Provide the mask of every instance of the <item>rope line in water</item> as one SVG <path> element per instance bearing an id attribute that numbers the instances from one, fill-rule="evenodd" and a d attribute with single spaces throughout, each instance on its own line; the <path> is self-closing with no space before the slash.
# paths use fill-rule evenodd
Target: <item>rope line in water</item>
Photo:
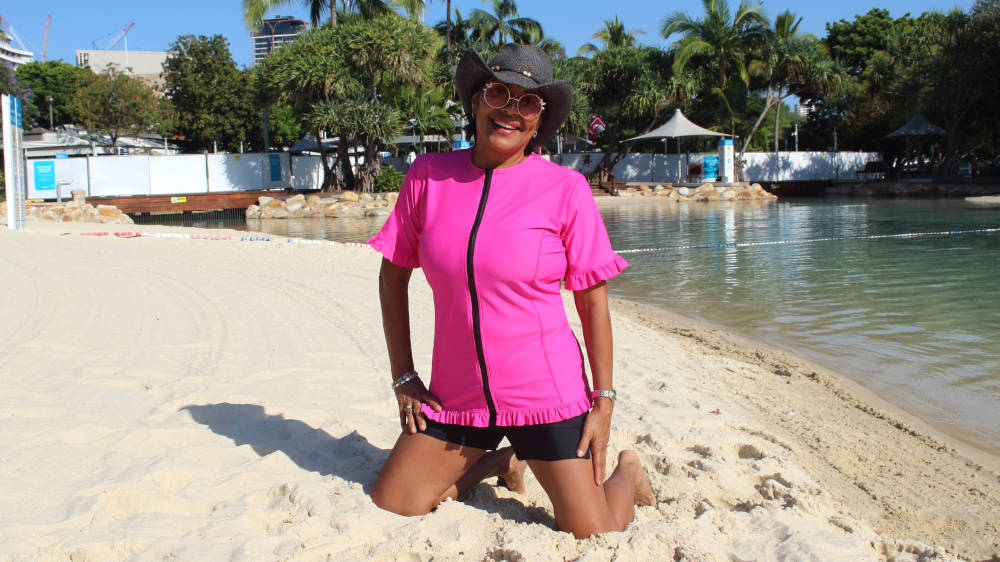
<path id="1" fill-rule="evenodd" d="M 928 232 L 905 233 L 901 234 L 872 235 L 816 238 L 797 240 L 788 240 L 738 243 L 740 242 L 669 246 L 653 248 L 615 250 L 619 254 L 625 254 L 646 253 L 663 251 L 716 248 L 740 248 L 760 246 L 783 245 L 803 244 L 820 242 L 854 240 L 868 240 L 902 238 L 913 238 L 931 236 L 942 236 L 981 233 L 991 233 L 1000 232 L 1000 228 L 976 229 Z"/>

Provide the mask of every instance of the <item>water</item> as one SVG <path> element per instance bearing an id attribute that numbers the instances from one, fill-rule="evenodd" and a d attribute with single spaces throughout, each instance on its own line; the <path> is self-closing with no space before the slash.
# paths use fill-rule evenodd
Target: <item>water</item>
<path id="1" fill-rule="evenodd" d="M 853 378 L 887 399 L 959 438 L 995 453 L 1000 447 L 1000 232 L 904 238 L 853 239 L 794 243 L 807 240 L 1000 227 L 1000 208 L 984 208 L 953 200 L 808 200 L 756 205 L 752 203 L 628 205 L 602 210 L 615 248 L 621 250 L 668 246 L 791 241 L 787 244 L 679 249 L 625 255 L 632 265 L 610 287 L 613 295 L 656 305 L 707 320 L 747 336 L 810 359 Z"/>
<path id="2" fill-rule="evenodd" d="M 911 233 L 982 229 L 1000 227 L 1000 208 L 977 207 L 958 200 L 886 200 L 820 199 L 757 203 L 753 202 L 676 204 L 648 200 L 601 209 L 614 247 L 620 251 L 651 248 L 669 248 L 653 252 L 624 254 L 632 266 L 609 284 L 611 295 L 662 307 L 717 324 L 743 335 L 812 360 L 852 378 L 905 409 L 945 431 L 985 450 L 1000 451 L 1000 233 L 979 233 L 902 238 L 853 238 Z M 378 230 L 384 218 L 349 219 L 249 220 L 244 228 L 283 236 L 361 242 Z M 725 248 L 722 244 L 771 243 L 778 240 L 790 243 Z M 196 226 L 235 227 L 202 219 Z M 802 242 L 822 238 L 849 238 L 844 240 Z M 694 244 L 712 247 L 680 249 Z"/>

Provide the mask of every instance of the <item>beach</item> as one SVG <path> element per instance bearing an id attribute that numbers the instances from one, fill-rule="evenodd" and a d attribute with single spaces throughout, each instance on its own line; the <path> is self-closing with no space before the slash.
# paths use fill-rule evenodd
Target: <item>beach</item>
<path id="1" fill-rule="evenodd" d="M 609 459 L 622 449 L 636 450 L 649 473 L 657 505 L 637 508 L 635 521 L 624 531 L 580 541 L 555 530 L 550 504 L 532 476 L 522 496 L 488 481 L 424 517 L 406 518 L 379 510 L 366 496 L 399 431 L 382 331 L 376 282 L 380 256 L 366 247 L 252 235 L 245 232 L 129 225 L 143 236 L 119 238 L 108 225 L 30 223 L 20 233 L 0 228 L 0 274 L 4 281 L 0 381 L 0 500 L 0 560 L 356 560 L 566 560 L 987 560 L 1000 555 L 1000 459 L 951 439 L 835 373 L 698 322 L 635 302 L 613 301 L 616 402 Z M 429 375 L 433 317 L 430 291 L 418 270 L 410 287 L 415 367 Z"/>

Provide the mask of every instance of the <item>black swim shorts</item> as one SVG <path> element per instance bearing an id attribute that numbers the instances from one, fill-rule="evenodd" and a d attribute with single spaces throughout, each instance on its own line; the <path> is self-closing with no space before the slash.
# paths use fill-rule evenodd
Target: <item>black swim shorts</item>
<path id="1" fill-rule="evenodd" d="M 518 459 L 549 461 L 578 458 L 576 452 L 581 436 L 587 412 L 578 416 L 554 423 L 520 426 L 494 426 L 485 428 L 441 423 L 427 419 L 427 428 L 423 433 L 437 439 L 462 446 L 467 446 L 487 450 L 496 450 L 504 436 L 510 442 Z M 590 458 L 589 449 L 583 458 Z"/>

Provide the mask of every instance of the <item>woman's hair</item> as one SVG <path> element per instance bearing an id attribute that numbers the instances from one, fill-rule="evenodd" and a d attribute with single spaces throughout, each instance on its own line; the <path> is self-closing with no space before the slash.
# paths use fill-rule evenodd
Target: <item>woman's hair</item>
<path id="1" fill-rule="evenodd" d="M 474 114 L 466 115 L 468 123 L 464 128 L 466 138 L 474 143 L 476 135 L 476 122 Z M 523 151 L 527 155 L 534 151 L 540 145 L 536 143 L 536 138 L 531 138 Z M 543 111 L 538 118 L 536 131 L 541 128 L 545 117 L 545 112 Z M 481 95 L 482 84 L 475 90 L 477 95 Z"/>

